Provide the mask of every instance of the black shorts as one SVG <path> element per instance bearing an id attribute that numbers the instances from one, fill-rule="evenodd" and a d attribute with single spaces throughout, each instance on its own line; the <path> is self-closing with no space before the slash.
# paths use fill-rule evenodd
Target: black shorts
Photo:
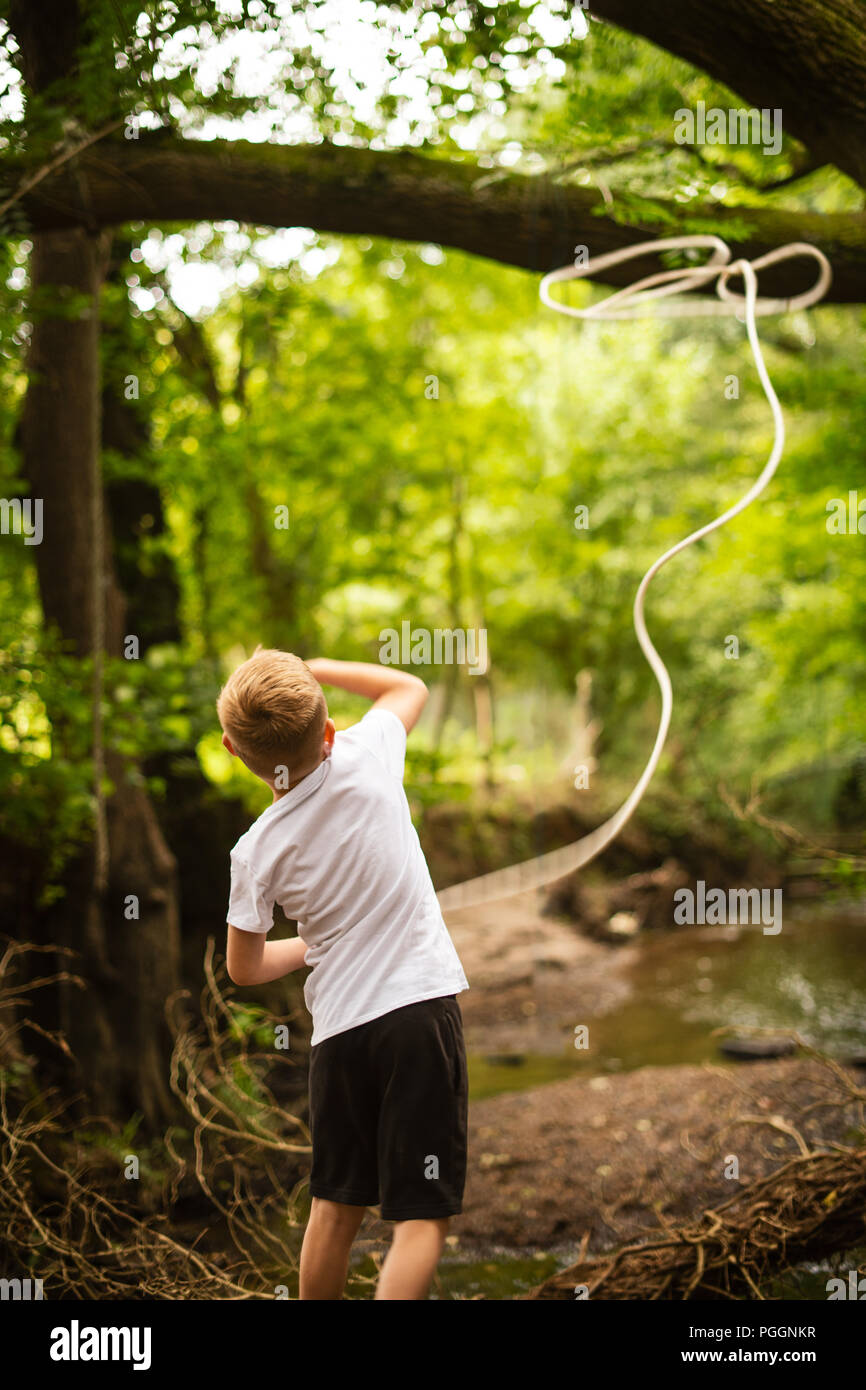
<path id="1" fill-rule="evenodd" d="M 309 1082 L 312 1145 L 311 1196 L 351 1205 L 379 1206 L 383 1220 L 441 1219 L 461 1212 L 466 1170 L 468 1093 L 467 1070 L 461 1011 L 455 995 L 412 1003 L 336 1035 L 311 1048 Z"/>

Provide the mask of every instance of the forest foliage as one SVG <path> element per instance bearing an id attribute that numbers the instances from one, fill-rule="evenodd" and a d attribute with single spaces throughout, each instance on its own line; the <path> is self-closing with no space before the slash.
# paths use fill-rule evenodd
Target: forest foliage
<path id="1" fill-rule="evenodd" d="M 638 579 L 659 552 L 730 505 L 759 473 L 772 443 L 772 423 L 737 321 L 678 320 L 574 325 L 539 305 L 537 275 L 418 240 L 410 243 L 227 223 L 184 226 L 133 223 L 117 231 L 114 272 L 102 296 L 104 386 L 127 417 L 135 447 L 104 449 L 105 487 L 157 483 L 163 511 L 114 538 L 119 562 L 135 572 L 140 615 L 153 577 L 173 574 L 177 609 L 140 636 L 138 656 L 110 653 L 104 695 L 108 745 L 140 760 L 196 756 L 207 778 L 260 809 L 261 792 L 220 748 L 213 703 L 222 678 L 257 645 L 376 661 L 384 628 L 486 628 L 494 746 L 479 737 L 478 678 L 456 668 L 420 669 L 435 691 L 411 757 L 410 784 L 427 798 L 469 793 L 491 782 L 534 796 L 571 794 L 575 675 L 592 671 L 592 713 L 600 723 L 593 791 L 609 802 L 642 768 L 657 724 L 657 690 L 630 627 Z M 780 207 L 829 212 L 862 208 L 862 192 L 829 167 L 774 192 L 803 165 L 803 149 L 788 139 L 775 159 L 747 147 L 690 150 L 671 144 L 672 112 L 687 102 L 736 100 L 688 65 L 608 26 L 567 21 L 554 5 L 385 6 L 367 19 L 384 46 L 382 87 L 366 94 L 353 81 L 326 5 L 94 4 L 79 82 L 20 116 L 14 44 L 4 35 L 2 148 L 48 151 L 69 108 L 90 128 L 131 119 L 199 139 L 214 134 L 420 148 L 432 158 L 470 156 L 497 176 L 511 168 L 599 187 L 599 206 L 664 233 L 660 199 L 678 198 L 688 230 L 688 203 Z M 690 806 L 721 813 L 720 782 L 745 798 L 754 780 L 807 829 L 848 825 L 841 793 L 866 744 L 866 541 L 862 532 L 832 530 L 833 498 L 866 505 L 863 471 L 862 308 L 854 305 L 762 321 L 767 362 L 787 418 L 788 449 L 768 493 L 732 525 L 675 559 L 652 586 L 648 628 L 671 671 L 676 696 L 672 740 L 659 776 Z M 4 834 L 50 847 L 54 871 L 90 827 L 89 664 L 66 654 L 42 622 L 32 554 L 15 535 L 0 542 L 0 822 Z M 25 495 L 16 441 L 30 328 L 27 228 L 7 221 L 0 249 L 0 494 Z M 274 59 L 251 76 L 235 40 L 240 19 Z M 335 697 L 338 725 L 361 712 L 349 697 Z M 48 721 L 61 691 L 66 723 Z M 580 284 L 574 303 L 604 291 Z"/>

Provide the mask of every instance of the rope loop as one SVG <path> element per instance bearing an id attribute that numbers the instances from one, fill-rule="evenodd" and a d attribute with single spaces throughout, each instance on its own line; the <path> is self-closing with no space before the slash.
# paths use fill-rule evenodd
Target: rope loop
<path id="1" fill-rule="evenodd" d="M 674 301 L 652 311 L 662 317 L 740 315 L 745 308 L 746 296 L 735 294 L 727 288 L 728 279 L 742 275 L 746 265 L 755 272 L 791 259 L 806 257 L 814 259 L 818 265 L 817 279 L 807 290 L 787 299 L 755 297 L 755 315 L 779 314 L 808 307 L 823 298 L 832 280 L 831 266 L 823 252 L 809 243 L 797 242 L 775 249 L 751 262 L 743 258 L 731 263 L 731 250 L 722 239 L 711 234 L 667 238 L 640 243 L 590 258 L 585 264 L 565 266 L 548 274 L 542 279 L 539 292 L 542 303 L 557 312 L 582 319 L 621 319 L 642 317 L 644 304 L 698 289 L 708 289 L 715 279 L 719 301 Z M 574 308 L 550 296 L 550 285 L 595 275 L 614 266 L 658 251 L 712 249 L 711 258 L 702 266 L 690 266 L 649 275 L 585 308 Z"/>
<path id="2" fill-rule="evenodd" d="M 634 599 L 633 622 L 640 647 L 657 680 L 661 696 L 661 711 L 656 739 L 647 764 L 625 802 L 605 823 L 576 842 L 535 858 L 447 888 L 437 895 L 441 910 L 470 907 L 547 885 L 585 865 L 610 845 L 637 807 L 656 769 L 664 747 L 672 713 L 673 695 L 669 673 L 649 636 L 644 619 L 644 599 L 651 580 L 669 559 L 743 512 L 765 488 L 775 472 L 783 452 L 785 433 L 782 411 L 763 358 L 756 322 L 758 315 L 787 312 L 816 304 L 826 293 L 833 275 L 825 254 L 809 243 L 795 242 L 776 249 L 752 261 L 741 259 L 731 262 L 731 249 L 717 236 L 708 234 L 659 239 L 605 253 L 584 265 L 570 265 L 551 272 L 542 279 L 539 290 L 541 301 L 556 312 L 582 319 L 621 319 L 642 317 L 650 301 L 665 301 L 650 311 L 665 317 L 685 315 L 735 315 L 744 322 L 758 375 L 774 420 L 774 440 L 768 461 L 748 491 L 726 511 L 681 540 L 655 560 L 641 580 Z M 658 272 L 643 278 L 586 308 L 574 308 L 550 297 L 551 285 L 596 274 L 614 265 L 657 251 L 707 249 L 713 253 L 704 265 Z M 763 298 L 758 295 L 758 272 L 768 266 L 803 256 L 816 260 L 820 272 L 810 289 L 786 300 Z M 717 300 L 671 299 L 694 289 L 707 289 L 715 281 Z M 736 294 L 728 288 L 730 278 L 743 278 L 745 294 Z"/>

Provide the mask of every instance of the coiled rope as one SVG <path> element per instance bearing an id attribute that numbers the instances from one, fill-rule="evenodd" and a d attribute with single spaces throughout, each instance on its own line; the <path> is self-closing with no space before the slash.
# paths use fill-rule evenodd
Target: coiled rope
<path id="1" fill-rule="evenodd" d="M 833 278 L 828 260 L 818 248 L 806 243 L 790 243 L 752 261 L 730 261 L 730 248 L 714 235 L 694 235 L 644 242 L 596 257 L 586 264 L 565 266 L 544 276 L 539 291 L 543 304 L 557 312 L 581 319 L 622 319 L 642 317 L 650 301 L 664 301 L 660 307 L 649 311 L 668 317 L 691 315 L 738 315 L 744 321 L 759 379 L 772 413 L 775 439 L 765 467 L 748 491 L 726 511 L 675 544 L 654 561 L 641 580 L 633 605 L 633 623 L 640 647 L 657 680 L 662 699 L 659 727 L 650 756 L 633 790 L 616 812 L 594 831 L 571 844 L 529 860 L 443 889 L 437 896 L 442 911 L 469 907 L 544 886 L 582 867 L 609 846 L 636 809 L 658 766 L 670 724 L 674 696 L 669 674 L 649 636 L 644 619 L 644 597 L 654 576 L 673 556 L 739 515 L 761 494 L 776 471 L 784 449 L 785 431 L 782 411 L 763 358 L 756 322 L 759 315 L 783 313 L 811 306 L 824 296 Z M 553 284 L 596 274 L 614 265 L 649 253 L 707 247 L 713 252 L 706 264 L 652 274 L 584 309 L 570 307 L 550 297 Z M 810 289 L 789 299 L 761 298 L 757 292 L 757 271 L 797 257 L 812 257 L 819 265 L 819 275 Z M 714 281 L 719 300 L 671 301 L 670 296 L 709 286 Z M 735 294 L 727 284 L 732 277 L 743 278 L 745 295 Z"/>

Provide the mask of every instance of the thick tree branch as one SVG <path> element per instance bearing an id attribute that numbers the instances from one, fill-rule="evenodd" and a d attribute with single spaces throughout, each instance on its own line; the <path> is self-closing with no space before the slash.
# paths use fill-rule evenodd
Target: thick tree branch
<path id="1" fill-rule="evenodd" d="M 820 247 L 832 262 L 834 278 L 828 301 L 857 303 L 866 300 L 866 214 L 833 214 L 652 202 L 670 222 L 635 219 L 625 225 L 601 215 L 599 195 L 593 190 L 498 170 L 495 176 L 470 164 L 404 151 L 384 152 L 330 145 L 290 146 L 186 140 L 160 133 L 131 142 L 106 141 L 87 150 L 24 195 L 20 203 L 33 230 L 120 224 L 138 220 L 152 223 L 233 220 L 267 226 L 308 226 L 324 232 L 373 235 L 437 243 L 542 273 L 573 259 L 575 245 L 587 245 L 590 256 L 699 223 L 726 237 L 735 253 L 752 258 L 786 242 L 806 240 Z M 809 264 L 794 262 L 762 278 L 763 291 L 784 298 L 803 289 L 812 276 Z M 616 286 L 658 267 L 651 260 L 616 267 L 600 278 Z M 21 183 L 30 171 L 20 169 Z"/>
<path id="2" fill-rule="evenodd" d="M 795 166 L 791 173 L 783 177 L 762 182 L 756 180 L 745 170 L 729 162 L 708 157 L 702 146 L 689 147 L 689 152 L 707 172 L 719 179 L 724 177 L 758 192 L 774 192 L 801 180 L 827 165 L 805 151 L 794 162 Z M 623 146 L 611 149 L 590 149 L 557 166 L 554 171 L 558 175 L 583 168 L 591 168 L 601 165 L 608 167 L 614 164 L 638 158 L 649 150 L 656 150 L 664 154 L 685 153 L 685 149 L 673 139 L 658 138 L 634 140 Z"/>
<path id="3" fill-rule="evenodd" d="M 782 110 L 782 127 L 805 144 L 819 161 L 833 164 L 866 187 L 866 4 L 861 0 L 702 0 L 691 0 L 687 7 L 674 0 L 592 0 L 592 13 L 642 37 L 698 67 L 745 98 L 748 106 Z"/>

